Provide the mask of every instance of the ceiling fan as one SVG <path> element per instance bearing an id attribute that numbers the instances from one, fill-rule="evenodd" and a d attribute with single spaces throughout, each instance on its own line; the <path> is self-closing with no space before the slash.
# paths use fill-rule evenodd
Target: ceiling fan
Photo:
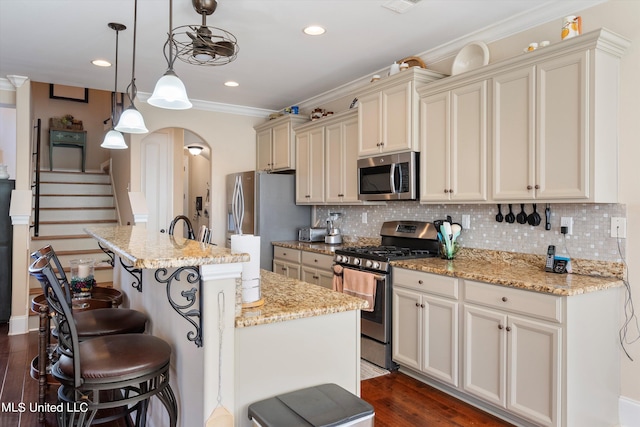
<path id="1" fill-rule="evenodd" d="M 202 21 L 201 25 L 186 25 L 178 27 L 173 31 L 173 37 L 176 48 L 176 54 L 178 58 L 185 62 L 196 65 L 222 65 L 227 64 L 236 59 L 239 48 L 236 37 L 228 31 L 216 27 L 208 26 L 206 22 L 207 16 L 212 15 L 215 11 L 217 7 L 217 0 L 192 0 L 192 4 L 196 12 L 202 16 Z"/>

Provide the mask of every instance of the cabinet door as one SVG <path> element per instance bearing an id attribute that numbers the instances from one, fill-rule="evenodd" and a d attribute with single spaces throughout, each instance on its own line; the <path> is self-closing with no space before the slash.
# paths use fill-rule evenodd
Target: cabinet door
<path id="1" fill-rule="evenodd" d="M 296 160 L 297 168 L 295 176 L 296 184 L 296 204 L 302 204 L 309 203 L 311 196 L 309 190 L 310 185 L 309 182 L 311 172 L 310 157 L 311 147 L 309 134 L 308 132 L 304 132 L 296 136 Z"/>
<path id="2" fill-rule="evenodd" d="M 358 152 L 359 156 L 365 156 L 379 153 L 381 149 L 382 135 L 382 96 L 381 91 L 361 97 L 358 101 L 359 135 L 359 145 Z"/>
<path id="3" fill-rule="evenodd" d="M 423 324 L 422 371 L 438 379 L 455 387 L 458 386 L 458 303 L 449 300 L 428 295 L 423 295 L 421 304 Z"/>
<path id="4" fill-rule="evenodd" d="M 493 156 L 493 199 L 498 200 L 531 199 L 536 195 L 535 188 L 536 181 L 535 168 L 535 66 L 529 66 L 521 69 L 498 75 L 492 79 L 493 97 L 493 112 L 492 116 L 493 142 L 492 150 Z"/>
<path id="5" fill-rule="evenodd" d="M 257 151 L 256 155 L 257 163 L 257 170 L 270 170 L 272 167 L 272 129 L 268 128 L 257 133 L 256 140 L 256 145 Z"/>
<path id="6" fill-rule="evenodd" d="M 560 391 L 561 384 L 560 375 L 561 366 L 560 359 L 560 354 L 562 331 L 560 326 L 515 316 L 509 316 L 507 329 L 508 343 L 508 368 L 507 376 L 509 383 L 508 390 L 507 409 L 542 426 L 559 426 Z"/>
<path id="7" fill-rule="evenodd" d="M 409 150 L 413 148 L 413 130 L 412 85 L 411 81 L 382 91 L 382 152 L 389 152 Z"/>
<path id="8" fill-rule="evenodd" d="M 328 271 L 322 270 L 318 269 L 320 270 L 317 270 L 317 276 L 319 276 L 318 283 L 319 285 L 328 289 L 333 289 L 333 273 L 332 271 Z"/>
<path id="9" fill-rule="evenodd" d="M 463 389 L 467 392 L 489 402 L 502 407 L 506 406 L 506 336 L 505 329 L 507 316 L 496 311 L 484 309 L 466 304 L 464 310 L 464 352 Z"/>
<path id="10" fill-rule="evenodd" d="M 449 194 L 452 201 L 482 201 L 487 199 L 487 108 L 486 81 L 466 85 L 451 91 L 451 145 L 450 149 L 451 165 Z"/>
<path id="11" fill-rule="evenodd" d="M 589 197 L 589 155 L 588 138 L 589 132 L 588 107 L 590 100 L 588 94 L 588 51 L 563 56 L 550 60 L 540 62 L 537 66 L 537 173 L 538 197 L 545 199 L 581 199 Z"/>
<path id="12" fill-rule="evenodd" d="M 326 155 L 325 180 L 326 186 L 325 201 L 329 203 L 359 203 L 357 191 L 357 168 L 358 146 L 358 119 L 354 118 L 341 123 L 325 127 L 325 143 Z"/>
<path id="13" fill-rule="evenodd" d="M 319 282 L 320 278 L 317 273 L 316 269 L 303 266 L 301 266 L 301 280 L 305 282 L 317 285 L 319 285 Z"/>
<path id="14" fill-rule="evenodd" d="M 449 200 L 449 176 L 450 154 L 449 150 L 450 132 L 450 92 L 444 92 L 422 98 L 420 102 L 420 149 L 421 153 L 420 166 L 420 201 L 444 201 Z"/>
<path id="15" fill-rule="evenodd" d="M 308 165 L 309 167 L 309 192 L 310 196 L 309 201 L 313 203 L 320 203 L 324 202 L 324 127 L 313 130 L 309 132 L 309 144 L 310 144 Z"/>
<path id="16" fill-rule="evenodd" d="M 422 299 L 421 294 L 398 287 L 393 289 L 392 348 L 392 359 L 398 363 L 405 366 L 419 370 L 423 367 L 421 363 L 422 355 L 422 319 L 423 311 L 421 307 L 422 303 Z"/>
<path id="17" fill-rule="evenodd" d="M 272 169 L 275 170 L 290 169 L 295 168 L 295 162 L 293 155 L 291 129 L 291 123 L 286 122 L 273 127 L 273 165 Z"/>
<path id="18" fill-rule="evenodd" d="M 287 277 L 295 279 L 300 279 L 301 273 L 301 269 L 299 264 L 295 264 L 279 260 L 274 259 L 273 264 L 273 271 L 276 273 L 281 274 Z"/>

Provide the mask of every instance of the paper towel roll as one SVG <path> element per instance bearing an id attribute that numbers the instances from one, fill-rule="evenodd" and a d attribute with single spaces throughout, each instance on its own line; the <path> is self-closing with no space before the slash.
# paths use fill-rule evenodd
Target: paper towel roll
<path id="1" fill-rule="evenodd" d="M 261 294 L 260 279 L 253 279 L 249 280 L 242 280 L 242 303 L 249 303 L 257 301 L 261 299 Z"/>
<path id="2" fill-rule="evenodd" d="M 250 257 L 250 261 L 243 263 L 242 270 L 242 280 L 260 279 L 260 236 L 248 235 L 231 235 L 231 253 L 247 253 Z"/>

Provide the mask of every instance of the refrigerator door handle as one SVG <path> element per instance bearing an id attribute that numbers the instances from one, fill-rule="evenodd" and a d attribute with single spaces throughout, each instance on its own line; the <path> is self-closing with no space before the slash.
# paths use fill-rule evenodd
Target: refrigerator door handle
<path id="1" fill-rule="evenodd" d="M 236 233 L 242 235 L 242 224 L 244 216 L 244 196 L 243 192 L 241 176 L 236 176 L 232 201 L 232 211 L 235 229 Z"/>

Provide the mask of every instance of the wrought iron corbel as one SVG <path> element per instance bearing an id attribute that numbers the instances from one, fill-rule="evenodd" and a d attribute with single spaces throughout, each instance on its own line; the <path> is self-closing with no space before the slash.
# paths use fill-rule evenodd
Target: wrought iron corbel
<path id="1" fill-rule="evenodd" d="M 126 265 L 122 260 L 122 258 L 119 258 L 120 262 L 122 266 L 129 274 L 133 276 L 134 280 L 131 285 L 133 288 L 142 293 L 142 270 L 134 267 Z"/>
<path id="2" fill-rule="evenodd" d="M 110 250 L 106 248 L 98 241 L 98 245 L 103 252 L 108 256 L 110 260 L 109 263 L 113 268 L 114 266 L 114 253 Z"/>
<path id="3" fill-rule="evenodd" d="M 187 334 L 187 339 L 194 342 L 197 347 L 202 347 L 202 301 L 200 293 L 201 291 L 201 279 L 199 271 L 199 267 L 189 266 L 179 268 L 167 277 L 168 271 L 165 267 L 155 271 L 155 276 L 156 281 L 166 284 L 166 291 L 168 300 L 173 309 L 181 316 L 194 326 L 195 332 L 190 330 Z M 189 284 L 198 284 L 198 287 L 193 287 L 189 290 L 181 291 L 181 296 L 188 301 L 184 304 L 179 304 L 172 299 L 171 292 L 171 285 L 173 280 L 180 281 L 180 274 L 185 271 L 188 272 L 186 279 Z M 196 303 L 196 298 L 198 303 L 197 308 L 192 308 Z M 193 318 L 197 318 L 196 322 Z"/>

